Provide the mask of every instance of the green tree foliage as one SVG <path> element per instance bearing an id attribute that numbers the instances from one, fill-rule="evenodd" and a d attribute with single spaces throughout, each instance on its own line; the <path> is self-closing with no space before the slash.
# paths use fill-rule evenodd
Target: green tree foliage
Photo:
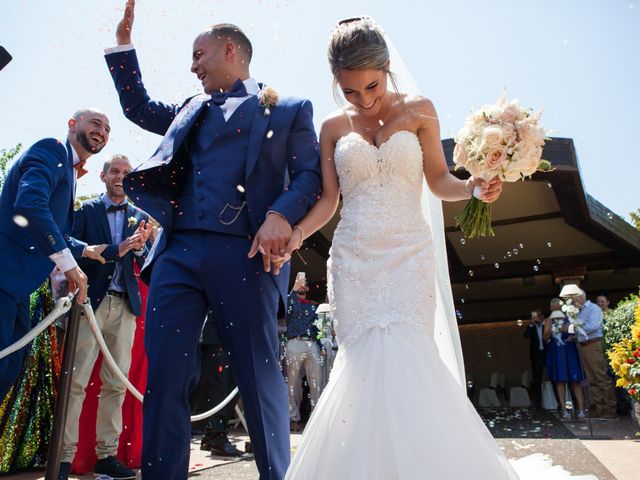
<path id="1" fill-rule="evenodd" d="M 4 149 L 0 150 L 0 189 L 2 189 L 7 173 L 10 163 L 18 154 L 22 147 L 21 143 L 16 145 L 16 146 L 10 149 Z"/>

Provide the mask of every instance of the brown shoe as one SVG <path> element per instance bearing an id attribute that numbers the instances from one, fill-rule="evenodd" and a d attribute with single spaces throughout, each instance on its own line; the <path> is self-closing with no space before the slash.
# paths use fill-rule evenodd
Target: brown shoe
<path id="1" fill-rule="evenodd" d="M 294 420 L 290 421 L 290 432 L 298 433 L 302 431 L 302 426 L 300 422 L 298 421 L 292 421 Z"/>

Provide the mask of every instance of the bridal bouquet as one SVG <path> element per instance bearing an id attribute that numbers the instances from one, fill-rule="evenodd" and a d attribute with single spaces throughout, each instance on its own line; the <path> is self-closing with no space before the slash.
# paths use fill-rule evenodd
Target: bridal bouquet
<path id="1" fill-rule="evenodd" d="M 497 103 L 484 106 L 467 117 L 464 125 L 455 138 L 456 145 L 454 150 L 453 157 L 457 169 L 464 168 L 473 176 L 489 180 L 497 177 L 506 182 L 514 182 L 529 177 L 537 171 L 551 171 L 551 163 L 541 159 L 543 145 L 546 139 L 546 130 L 538 125 L 541 112 L 534 113 L 520 106 L 517 100 L 508 101 L 504 95 Z M 491 225 L 491 205 L 481 201 L 474 196 L 468 203 L 463 212 L 456 217 L 456 221 L 467 238 L 472 238 L 477 236 L 494 235 Z"/>
<path id="2" fill-rule="evenodd" d="M 564 314 L 569 318 L 571 323 L 573 327 L 574 332 L 576 333 L 580 330 L 582 326 L 582 322 L 578 321 L 578 315 L 580 311 L 579 307 L 575 304 L 573 298 L 569 297 L 562 299 L 561 309 Z"/>

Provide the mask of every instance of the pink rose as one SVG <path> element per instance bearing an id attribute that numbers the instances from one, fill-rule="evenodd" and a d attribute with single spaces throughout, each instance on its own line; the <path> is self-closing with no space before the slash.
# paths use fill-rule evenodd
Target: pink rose
<path id="1" fill-rule="evenodd" d="M 500 115 L 500 120 L 506 123 L 514 123 L 518 118 L 520 114 L 520 110 L 518 107 L 518 105 L 512 102 L 504 108 Z"/>
<path id="2" fill-rule="evenodd" d="M 506 153 L 505 148 L 501 147 L 489 151 L 485 158 L 485 165 L 487 169 L 493 170 L 497 170 L 502 164 L 506 159 Z"/>

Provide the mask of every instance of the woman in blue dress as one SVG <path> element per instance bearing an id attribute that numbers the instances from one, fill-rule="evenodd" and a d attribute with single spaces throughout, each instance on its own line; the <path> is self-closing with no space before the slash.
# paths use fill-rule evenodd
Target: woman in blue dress
<path id="1" fill-rule="evenodd" d="M 585 379 L 581 365 L 575 335 L 568 334 L 565 327 L 569 325 L 570 321 L 559 309 L 553 311 L 545 321 L 543 337 L 548 343 L 548 347 L 546 360 L 548 376 L 556 386 L 557 396 L 561 405 L 563 419 L 571 419 L 573 415 L 567 410 L 566 393 L 567 383 L 571 384 L 572 391 L 578 407 L 577 416 L 581 420 L 586 418 L 584 397 L 581 382 Z M 552 308 L 560 308 L 560 299 L 554 299 L 551 303 Z"/>

